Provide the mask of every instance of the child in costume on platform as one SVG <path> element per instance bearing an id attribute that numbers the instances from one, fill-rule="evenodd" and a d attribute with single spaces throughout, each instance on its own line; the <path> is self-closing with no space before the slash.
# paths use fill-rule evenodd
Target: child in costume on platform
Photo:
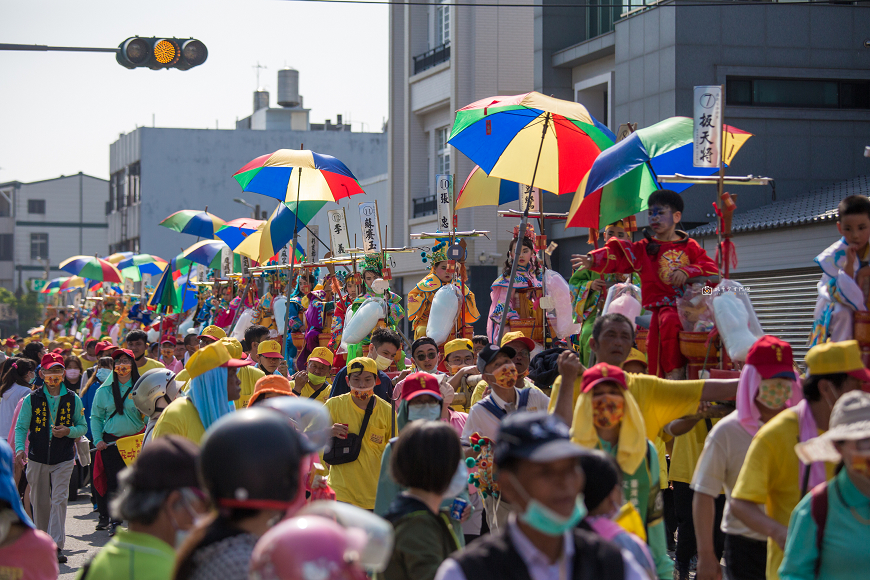
<path id="1" fill-rule="evenodd" d="M 671 379 L 684 379 L 686 360 L 679 349 L 679 332 L 683 329 L 676 308 L 676 300 L 683 292 L 689 278 L 715 275 L 719 273 L 716 264 L 697 243 L 684 232 L 676 230 L 684 205 L 680 195 L 670 190 L 658 190 L 650 195 L 648 202 L 649 223 L 655 237 L 644 231 L 644 239 L 633 243 L 612 238 L 604 248 L 589 253 L 585 256 L 576 256 L 571 260 L 574 266 L 581 266 L 601 274 L 639 272 L 644 309 L 651 311 L 652 317 L 647 342 L 650 374 Z"/>
<path id="2" fill-rule="evenodd" d="M 818 298 L 815 310 L 815 321 L 810 340 L 810 346 L 825 342 L 829 339 L 835 343 L 853 339 L 854 311 L 867 311 L 867 300 L 870 289 L 870 223 L 870 199 L 862 195 L 853 195 L 843 199 L 838 206 L 838 217 L 837 228 L 842 237 L 813 260 L 822 268 L 823 275 L 818 284 Z"/>
<path id="3" fill-rule="evenodd" d="M 448 269 L 448 261 L 446 253 L 446 243 L 442 242 L 433 248 L 430 253 L 422 252 L 422 261 L 429 264 L 431 268 L 430 273 L 419 282 L 408 294 L 408 319 L 412 322 L 413 332 L 415 340 L 425 336 L 433 299 L 437 290 L 453 281 L 453 274 Z M 464 264 L 457 264 L 464 286 L 465 303 L 464 308 L 464 323 L 468 328 L 479 318 L 479 314 L 475 298 L 468 285 Z M 460 287 L 459 280 L 455 284 Z M 463 315 L 459 314 L 457 320 Z"/>
<path id="4" fill-rule="evenodd" d="M 287 302 L 289 318 L 285 349 L 288 370 L 291 375 L 307 364 L 308 355 L 318 346 L 319 335 L 323 328 L 323 322 L 327 313 L 333 310 L 332 293 L 330 289 L 325 290 L 317 287 L 318 272 L 302 271 L 297 278 L 295 290 L 290 296 Z M 293 333 L 304 333 L 304 342 L 300 350 L 293 343 L 292 337 Z"/>
<path id="5" fill-rule="evenodd" d="M 504 308 L 508 308 L 507 321 L 521 319 L 534 319 L 534 334 L 540 335 L 544 319 L 543 310 L 539 308 L 538 303 L 542 295 L 542 271 L 535 252 L 533 227 L 529 225 L 518 245 L 519 227 L 515 228 L 513 240 L 510 242 L 509 249 L 502 274 L 491 285 L 491 304 L 487 325 L 487 336 L 494 345 L 499 343 L 499 328 Z M 519 247 L 520 256 L 514 282 L 510 305 L 505 305 L 515 248 Z M 504 332 L 508 332 L 512 329 L 507 326 Z"/>
<path id="6" fill-rule="evenodd" d="M 374 297 L 382 297 L 389 305 L 386 319 L 381 319 L 376 326 L 377 329 L 386 327 L 396 331 L 399 322 L 405 315 L 405 311 L 402 305 L 402 297 L 385 288 L 382 293 L 372 288 L 372 284 L 383 276 L 382 253 L 365 254 L 363 265 L 363 272 L 364 292 L 354 300 L 350 307 L 350 312 L 356 312 L 367 298 Z M 370 343 L 370 338 L 365 338 L 360 343 L 348 346 L 347 360 L 351 360 L 364 355 L 363 353 Z M 397 361 L 398 370 L 404 369 L 404 354 L 400 351 Z"/>
<path id="7" fill-rule="evenodd" d="M 581 362 L 585 367 L 590 366 L 591 351 L 589 347 L 589 341 L 594 323 L 601 312 L 606 299 L 608 288 L 614 284 L 629 281 L 640 288 L 640 276 L 635 272 L 626 275 L 617 273 L 603 275 L 586 268 L 577 268 L 569 281 L 573 300 L 575 321 L 582 324 L 580 333 L 571 337 L 572 343 L 579 354 Z M 604 240 L 605 244 L 614 239 L 621 241 L 632 242 L 631 232 L 636 231 L 633 216 L 608 225 L 604 231 Z M 595 242 L 598 234 L 596 230 L 590 230 L 590 237 Z"/>

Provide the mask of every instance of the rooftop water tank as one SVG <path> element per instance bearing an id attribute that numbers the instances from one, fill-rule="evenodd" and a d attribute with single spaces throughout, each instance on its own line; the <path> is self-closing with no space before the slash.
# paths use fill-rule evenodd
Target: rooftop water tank
<path id="1" fill-rule="evenodd" d="M 263 89 L 259 89 L 254 92 L 254 99 L 253 104 L 254 112 L 264 108 L 269 108 L 269 99 L 270 97 L 269 92 Z"/>
<path id="2" fill-rule="evenodd" d="M 301 101 L 299 95 L 299 73 L 296 69 L 290 68 L 286 68 L 278 71 L 278 78 L 277 101 L 278 105 L 284 107 L 296 107 L 300 105 Z"/>

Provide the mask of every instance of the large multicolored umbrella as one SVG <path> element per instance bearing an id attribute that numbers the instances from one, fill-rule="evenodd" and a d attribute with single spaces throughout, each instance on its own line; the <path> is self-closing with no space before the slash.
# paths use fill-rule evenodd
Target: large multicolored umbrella
<path id="1" fill-rule="evenodd" d="M 238 218 L 227 222 L 216 232 L 216 236 L 227 244 L 231 249 L 235 249 L 246 238 L 257 231 L 258 228 L 266 221 L 252 218 Z"/>
<path id="2" fill-rule="evenodd" d="M 47 283 L 40 291 L 40 293 L 47 294 L 52 294 L 57 292 L 60 288 L 61 284 L 69 279 L 69 277 L 57 277 L 47 282 Z"/>
<path id="3" fill-rule="evenodd" d="M 117 264 L 123 260 L 130 257 L 134 255 L 134 252 L 124 251 L 126 252 L 119 252 L 111 254 L 103 259 L 113 264 Z"/>
<path id="4" fill-rule="evenodd" d="M 455 204 L 455 209 L 460 209 L 483 206 L 499 206 L 511 202 L 518 202 L 521 189 L 525 190 L 527 186 L 501 178 L 488 176 L 479 166 L 475 166 L 469 174 L 458 195 Z"/>
<path id="5" fill-rule="evenodd" d="M 172 276 L 176 268 L 176 260 L 173 258 L 167 265 L 162 274 L 148 302 L 148 306 L 156 307 L 163 306 L 170 308 L 178 309 L 182 306 L 182 302 L 178 294 L 176 286 Z"/>
<path id="6" fill-rule="evenodd" d="M 188 247 L 179 255 L 177 260 L 173 259 L 172 263 L 177 265 L 173 269 L 182 267 L 191 263 L 201 264 L 210 268 L 218 267 L 220 262 L 220 255 L 223 248 L 228 246 L 223 241 L 217 240 L 203 240 Z"/>
<path id="7" fill-rule="evenodd" d="M 310 221 L 314 214 L 297 216 L 287 205 L 281 203 L 274 211 L 268 220 L 255 232 L 234 248 L 235 252 L 261 263 L 266 263 L 293 239 L 295 233 Z M 325 203 L 323 202 L 308 202 L 312 203 Z"/>
<path id="8" fill-rule="evenodd" d="M 119 262 L 117 266 L 126 279 L 128 278 L 134 281 L 141 281 L 141 274 L 160 275 L 165 268 L 167 262 L 160 257 L 149 254 L 136 254 Z"/>
<path id="9" fill-rule="evenodd" d="M 273 153 L 261 156 L 248 163 L 233 175 L 244 191 L 265 195 L 288 203 L 298 201 L 334 201 L 364 192 L 355 177 L 346 165 L 334 157 L 307 150 L 281 149 Z"/>
<path id="10" fill-rule="evenodd" d="M 122 283 L 124 278 L 115 265 L 105 260 L 92 256 L 86 256 L 80 255 L 71 257 L 64 261 L 59 266 L 60 269 L 75 275 L 92 280 L 104 281 Z"/>
<path id="11" fill-rule="evenodd" d="M 696 175 L 708 175 L 718 172 L 717 168 L 693 168 L 693 119 L 684 117 L 672 117 L 633 133 L 600 155 L 579 185 L 570 210 L 566 227 L 586 227 L 601 229 L 613 222 L 646 209 L 649 195 L 659 188 L 656 175 L 671 175 L 677 173 Z M 725 165 L 730 164 L 736 154 L 752 134 L 726 124 L 724 128 Z M 668 184 L 668 188 L 678 192 L 687 189 L 692 184 Z"/>
<path id="12" fill-rule="evenodd" d="M 215 239 L 217 231 L 225 224 L 224 220 L 206 211 L 192 210 L 181 210 L 172 214 L 160 222 L 160 225 L 181 233 L 189 234 L 208 239 Z"/>
<path id="13" fill-rule="evenodd" d="M 583 105 L 546 96 L 536 92 L 518 95 L 491 97 L 477 101 L 457 111 L 449 142 L 479 166 L 487 175 L 533 186 L 558 194 L 573 193 L 600 152 L 613 144 L 615 137 L 609 129 L 594 119 Z"/>
<path id="14" fill-rule="evenodd" d="M 58 288 L 62 291 L 72 290 L 77 288 L 81 288 L 87 286 L 89 287 L 95 283 L 100 283 L 98 282 L 93 282 L 89 285 L 88 283 L 89 281 L 79 276 L 73 276 L 69 277 L 60 284 Z"/>

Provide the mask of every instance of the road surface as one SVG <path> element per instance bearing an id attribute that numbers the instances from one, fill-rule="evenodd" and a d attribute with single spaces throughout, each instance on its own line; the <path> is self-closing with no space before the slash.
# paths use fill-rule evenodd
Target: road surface
<path id="1" fill-rule="evenodd" d="M 98 516 L 89 500 L 90 495 L 80 494 L 79 499 L 69 503 L 66 522 L 66 536 L 64 553 L 68 558 L 68 563 L 59 565 L 59 580 L 73 580 L 80 568 L 98 552 L 100 548 L 108 542 L 109 538 L 108 532 L 95 530 Z"/>

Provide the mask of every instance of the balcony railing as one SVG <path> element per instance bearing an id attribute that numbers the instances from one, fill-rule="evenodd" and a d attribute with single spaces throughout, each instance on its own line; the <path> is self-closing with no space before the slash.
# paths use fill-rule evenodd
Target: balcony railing
<path id="1" fill-rule="evenodd" d="M 436 214 L 437 210 L 436 196 L 432 195 L 426 197 L 413 199 L 413 218 Z"/>
<path id="2" fill-rule="evenodd" d="M 450 58 L 450 45 L 449 42 L 438 46 L 420 55 L 414 57 L 414 75 L 419 73 L 449 60 Z"/>

